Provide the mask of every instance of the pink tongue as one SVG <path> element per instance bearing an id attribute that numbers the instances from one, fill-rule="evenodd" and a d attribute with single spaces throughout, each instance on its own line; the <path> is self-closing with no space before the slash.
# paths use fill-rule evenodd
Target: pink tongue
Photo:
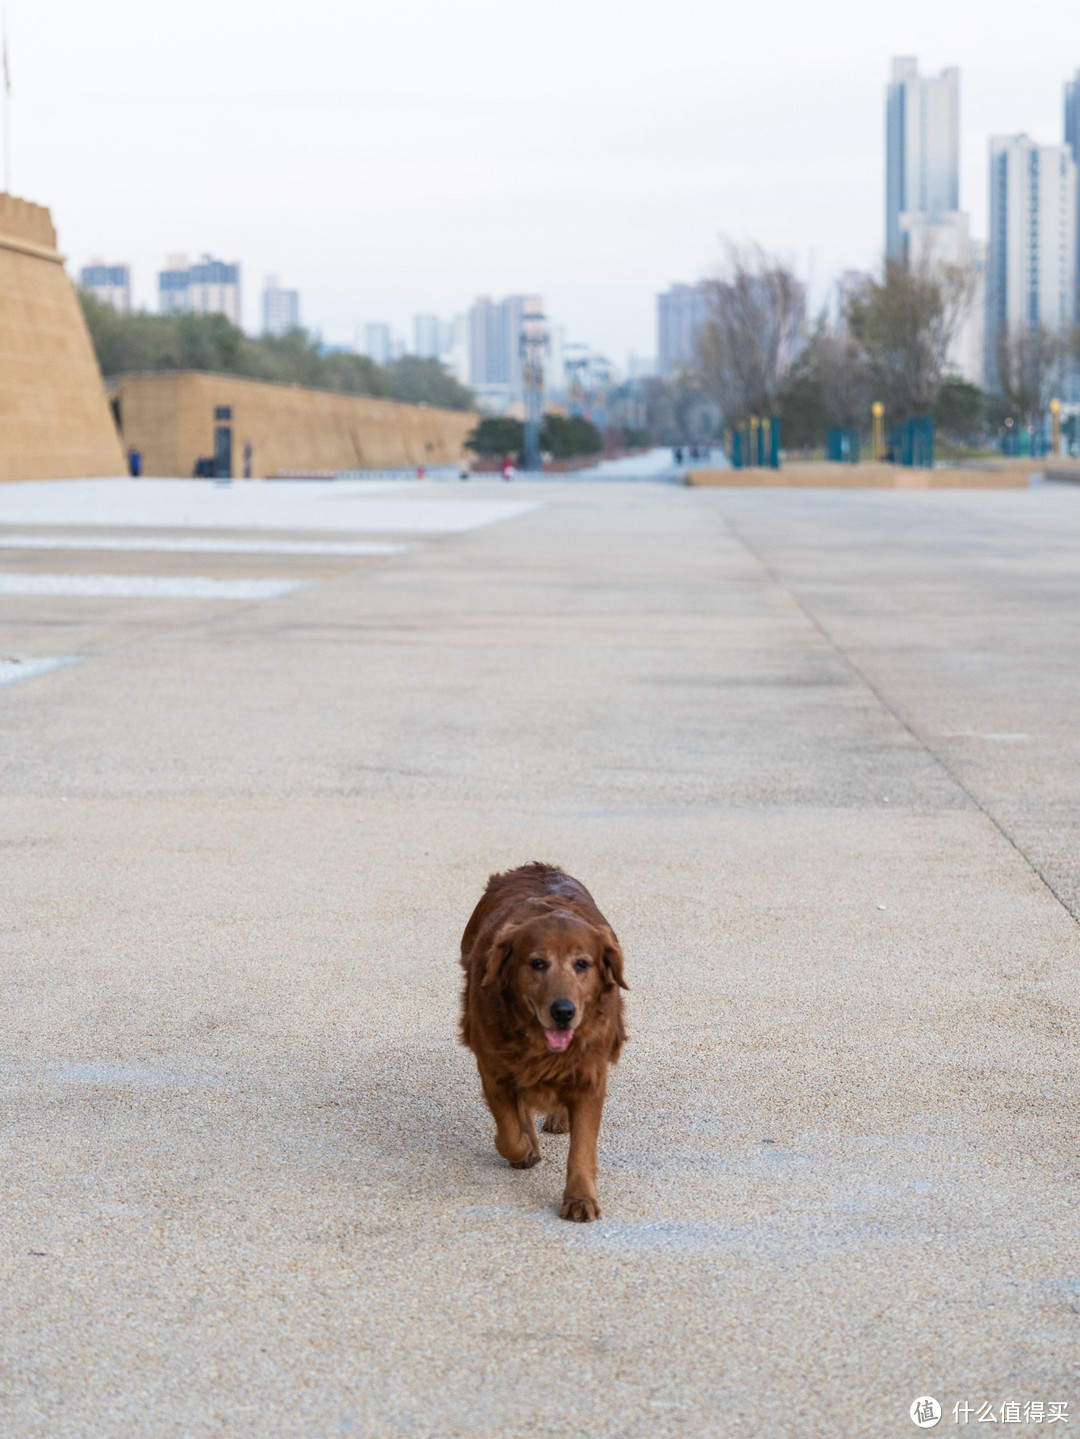
<path id="1" fill-rule="evenodd" d="M 552 1050 L 566 1050 L 573 1039 L 573 1030 L 569 1029 L 563 1030 L 545 1029 L 544 1033 L 549 1046 Z"/>

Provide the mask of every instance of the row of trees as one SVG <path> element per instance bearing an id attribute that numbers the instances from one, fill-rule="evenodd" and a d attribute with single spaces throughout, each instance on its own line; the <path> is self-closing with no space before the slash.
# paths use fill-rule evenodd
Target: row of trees
<path id="1" fill-rule="evenodd" d="M 558 459 L 593 456 L 603 449 L 603 441 L 600 432 L 591 422 L 582 417 L 547 414 L 544 418 L 540 436 L 541 451 Z M 518 454 L 524 449 L 524 425 L 521 420 L 510 417 L 484 417 L 469 435 L 467 445 L 475 454 L 485 457 L 499 457 Z"/>
<path id="2" fill-rule="evenodd" d="M 381 367 L 365 356 L 325 351 L 317 340 L 301 328 L 279 337 L 250 338 L 222 315 L 118 313 L 83 290 L 80 297 L 102 374 L 109 376 L 138 371 L 195 369 L 357 395 L 375 396 L 459 410 L 474 408 L 473 394 L 448 374 L 438 362 L 411 356 Z"/>
<path id="3" fill-rule="evenodd" d="M 930 412 L 954 438 L 973 444 L 1012 417 L 1013 423 L 1038 425 L 1068 362 L 1080 362 L 1080 334 L 1054 335 L 1039 327 L 1000 335 L 995 354 L 994 394 L 985 395 L 950 371 L 950 353 L 972 302 L 973 276 L 966 268 L 934 263 L 918 265 L 888 261 L 881 279 L 870 279 L 835 321 L 826 314 L 807 322 L 804 289 L 788 267 L 758 247 L 730 247 L 723 272 L 708 283 L 708 318 L 701 333 L 696 367 L 682 383 L 715 401 L 728 424 L 738 425 L 751 415 L 782 414 L 785 444 L 793 449 L 820 445 L 829 426 L 867 428 L 872 402 L 880 399 L 892 421 Z"/>

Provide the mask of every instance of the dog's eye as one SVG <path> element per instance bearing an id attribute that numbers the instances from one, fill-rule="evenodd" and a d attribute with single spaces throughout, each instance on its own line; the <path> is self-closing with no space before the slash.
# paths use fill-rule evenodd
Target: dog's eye
<path id="1" fill-rule="evenodd" d="M 532 969 L 540 971 L 545 970 L 550 966 L 547 960 L 541 957 L 535 957 L 530 961 Z"/>
<path id="2" fill-rule="evenodd" d="M 589 967 L 589 961 L 582 958 L 580 958 L 575 961 L 573 967 L 578 973 L 586 971 Z"/>

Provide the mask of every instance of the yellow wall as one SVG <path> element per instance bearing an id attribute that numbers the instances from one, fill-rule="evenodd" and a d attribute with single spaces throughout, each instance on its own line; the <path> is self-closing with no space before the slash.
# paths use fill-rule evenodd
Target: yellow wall
<path id="1" fill-rule="evenodd" d="M 125 464 L 86 325 L 74 290 L 56 250 L 56 236 L 48 210 L 0 192 L 0 480 L 105 476 L 125 473 Z"/>
<path id="2" fill-rule="evenodd" d="M 474 414 L 198 372 L 154 372 L 120 376 L 112 390 L 119 407 L 124 444 L 136 446 L 143 453 L 146 476 L 191 477 L 196 459 L 214 454 L 214 413 L 216 406 L 232 407 L 233 476 L 242 475 L 244 441 L 253 443 L 252 477 L 268 477 L 287 470 L 335 471 L 455 463 L 461 455 L 465 437 L 477 422 Z"/>

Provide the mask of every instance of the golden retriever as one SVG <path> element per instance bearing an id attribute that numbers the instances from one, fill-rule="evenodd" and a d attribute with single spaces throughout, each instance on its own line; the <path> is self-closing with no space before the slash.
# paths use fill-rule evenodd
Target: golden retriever
<path id="1" fill-rule="evenodd" d="M 515 1168 L 529 1168 L 541 1159 L 533 1113 L 544 1113 L 546 1133 L 571 1133 L 567 1177 L 560 1213 L 566 1219 L 585 1223 L 600 1217 L 596 1186 L 596 1150 L 609 1065 L 617 1060 L 626 1037 L 620 989 L 625 989 L 622 951 L 614 933 L 585 887 L 556 867 L 535 862 L 491 878 L 466 927 L 461 944 L 461 963 L 466 975 L 462 999 L 461 1038 L 476 1058 L 485 1099 L 496 1121 L 496 1150 Z"/>

